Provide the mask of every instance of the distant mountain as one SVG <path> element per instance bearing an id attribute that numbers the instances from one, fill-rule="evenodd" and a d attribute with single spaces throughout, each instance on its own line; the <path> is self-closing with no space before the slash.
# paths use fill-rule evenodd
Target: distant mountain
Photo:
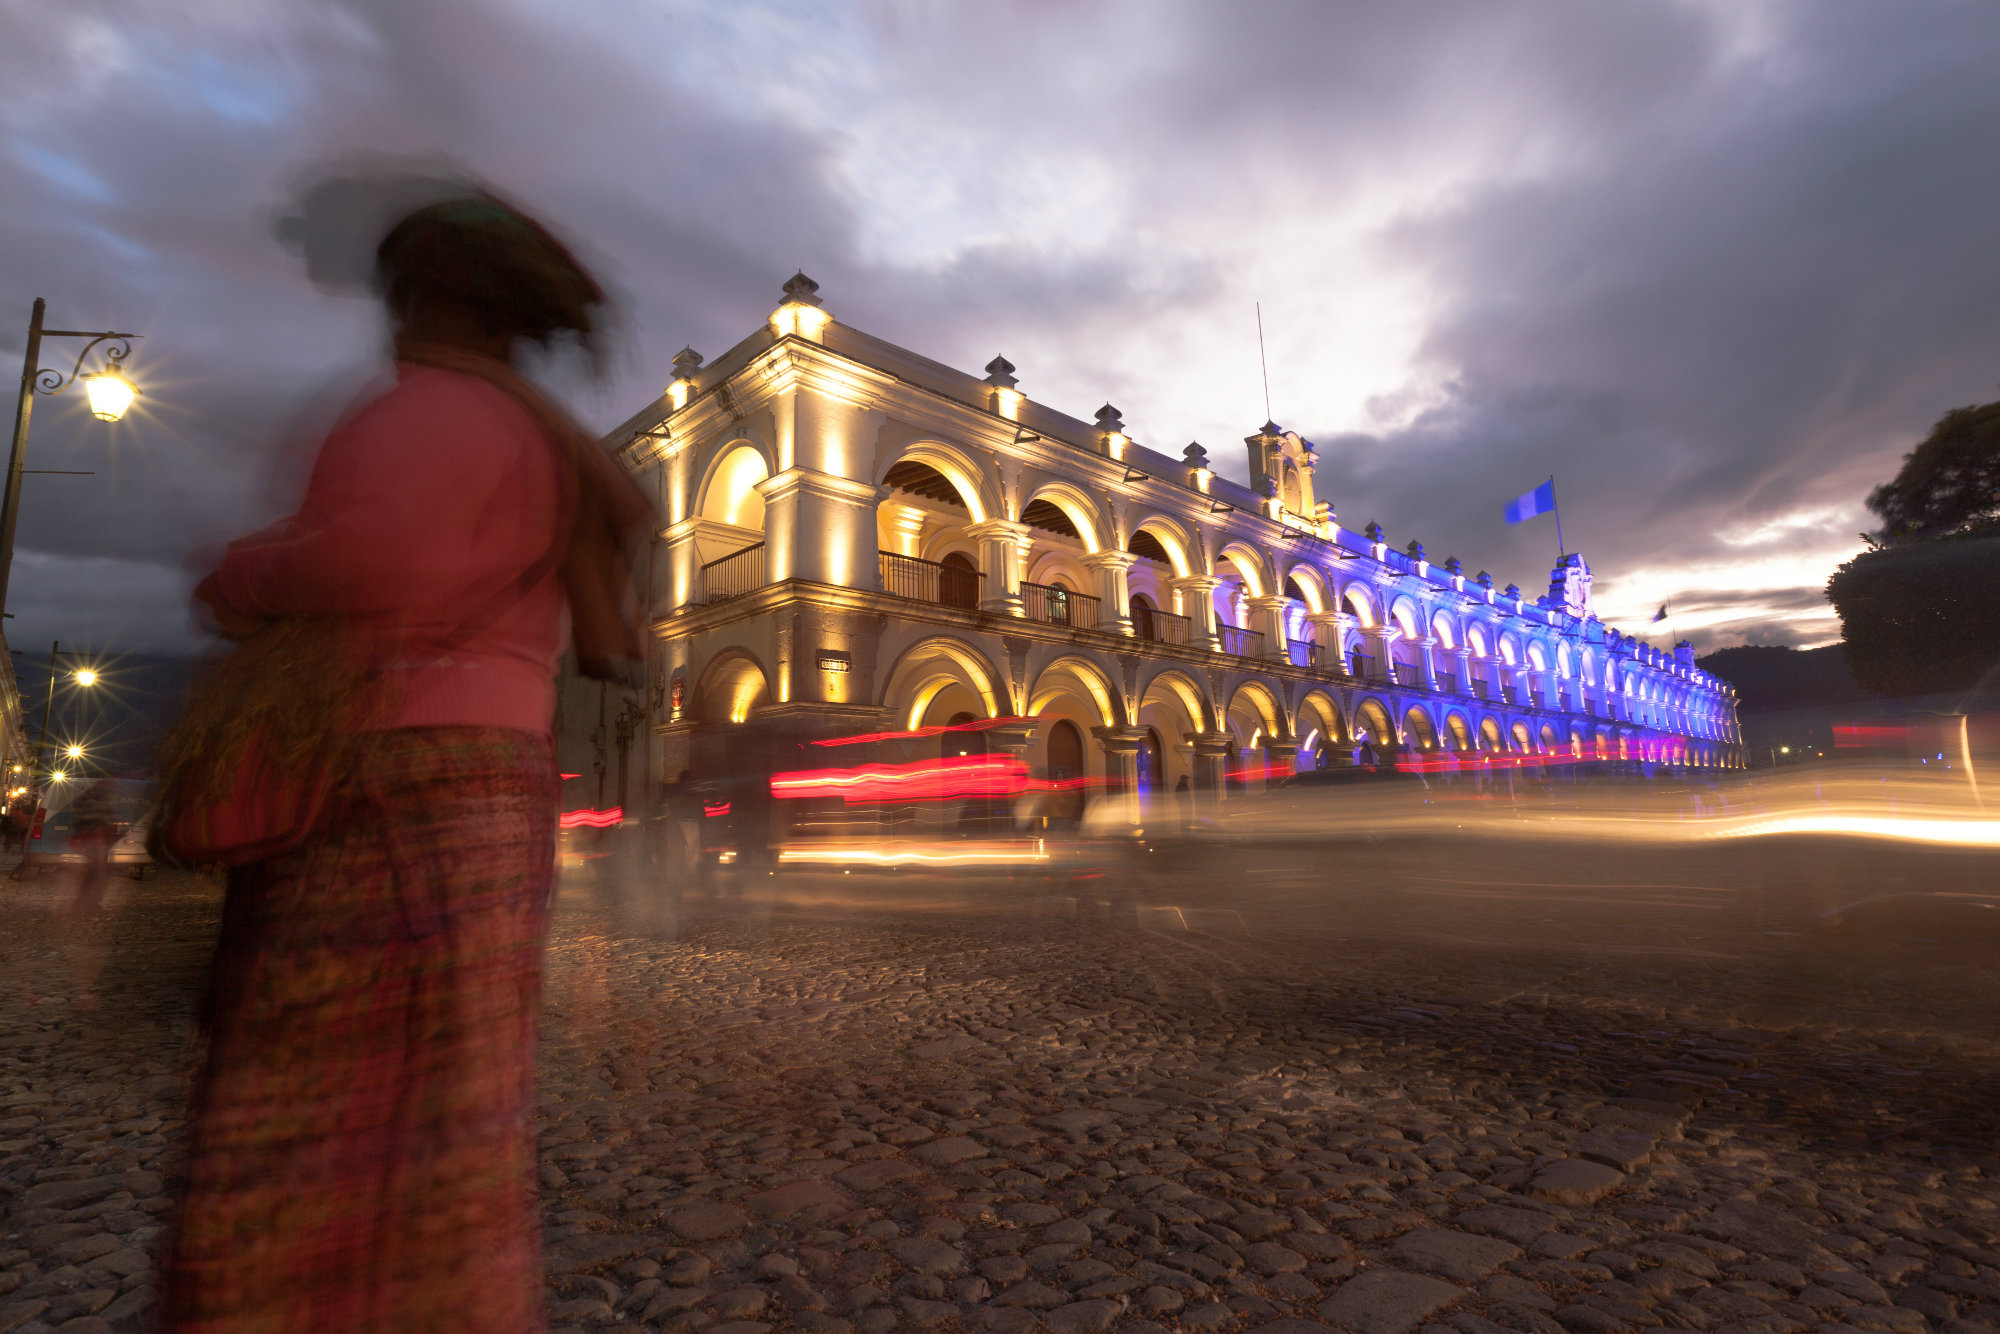
<path id="1" fill-rule="evenodd" d="M 1832 707 L 1870 703 L 1873 698 L 1854 683 L 1848 671 L 1840 644 L 1807 650 L 1768 646 L 1743 646 L 1720 649 L 1697 659 L 1697 665 L 1735 685 L 1742 714 L 1811 707 Z"/>
<path id="2" fill-rule="evenodd" d="M 47 709 L 50 735 L 55 745 L 83 744 L 88 770 L 93 773 L 150 774 L 157 746 L 177 715 L 198 664 L 194 659 L 142 654 L 93 654 L 86 658 L 63 654 L 52 710 L 49 706 L 49 661 L 47 652 L 17 651 L 13 660 L 22 701 L 24 722 L 31 745 L 38 736 Z M 99 673 L 98 682 L 88 688 L 74 683 L 74 671 L 88 665 Z"/>

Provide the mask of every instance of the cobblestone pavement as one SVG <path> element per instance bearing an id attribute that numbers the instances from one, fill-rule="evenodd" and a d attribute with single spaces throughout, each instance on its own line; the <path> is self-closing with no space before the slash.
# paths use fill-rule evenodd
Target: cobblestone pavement
<path id="1" fill-rule="evenodd" d="M 1819 1328 L 1913 1334 L 2000 1329 L 2000 1069 L 1993 942 L 1920 908 L 1855 917 L 1864 932 L 1815 934 L 1810 916 L 1874 887 L 1990 880 L 1992 865 L 1800 844 L 1739 855 L 1612 856 L 1592 848 L 1170 850 L 1144 869 L 1064 888 L 835 877 L 688 900 L 677 915 L 579 879 L 565 892 L 551 949 L 542 1138 L 552 1326 L 580 1330 L 1354 1331 L 1616 1334 L 1659 1327 L 1775 1334 Z M 92 925 L 65 922 L 53 878 L 0 889 L 0 1334 L 143 1329 L 192 1036 L 191 1005 L 216 915 L 212 886 L 171 876 L 130 887 L 118 912 Z"/>

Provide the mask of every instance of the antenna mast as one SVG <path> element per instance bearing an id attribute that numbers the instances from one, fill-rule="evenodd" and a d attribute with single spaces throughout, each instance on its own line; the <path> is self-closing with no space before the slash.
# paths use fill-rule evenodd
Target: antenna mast
<path id="1" fill-rule="evenodd" d="M 1255 304 L 1259 339 L 1260 365 L 1262 369 L 1264 394 L 1266 405 L 1266 421 L 1273 420 L 1271 408 L 1268 379 L 1268 364 L 1265 349 L 1264 334 L 1261 321 L 1261 301 Z"/>

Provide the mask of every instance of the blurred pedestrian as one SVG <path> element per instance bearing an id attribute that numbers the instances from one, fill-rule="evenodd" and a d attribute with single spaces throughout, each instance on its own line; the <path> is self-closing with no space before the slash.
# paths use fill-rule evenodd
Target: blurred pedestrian
<path id="1" fill-rule="evenodd" d="M 109 879 L 110 852 L 121 833 L 114 780 L 101 777 L 89 783 L 71 804 L 69 812 L 71 819 L 70 846 L 81 858 L 80 873 L 71 911 L 80 916 L 94 914 L 101 909 Z"/>
<path id="2" fill-rule="evenodd" d="M 245 639 L 270 623 L 311 617 L 350 627 L 365 648 L 386 705 L 365 724 L 312 832 L 294 850 L 233 866 L 204 1018 L 206 1047 L 191 1110 L 186 1192 L 164 1260 L 161 1330 L 178 1332 L 529 1331 L 544 1327 L 540 1220 L 535 1187 L 533 1068 L 559 791 L 550 734 L 561 627 L 571 618 L 580 662 L 600 674 L 642 650 L 609 539 L 646 518 L 646 503 L 611 458 L 511 368 L 524 347 L 572 337 L 594 350 L 602 325 L 603 292 L 563 245 L 518 210 L 481 191 L 442 188 L 443 197 L 383 219 L 370 238 L 373 278 L 395 327 L 394 379 L 354 406 L 323 443 L 298 514 L 234 545 L 196 591 L 198 609 L 220 633 Z M 316 206 L 353 221 L 366 181 L 309 195 L 294 235 L 320 278 L 314 244 L 352 239 L 314 233 Z"/>
<path id="3" fill-rule="evenodd" d="M 1191 833 L 1195 823 L 1193 794 L 1189 776 L 1184 774 L 1179 777 L 1175 790 L 1175 798 L 1182 834 Z"/>

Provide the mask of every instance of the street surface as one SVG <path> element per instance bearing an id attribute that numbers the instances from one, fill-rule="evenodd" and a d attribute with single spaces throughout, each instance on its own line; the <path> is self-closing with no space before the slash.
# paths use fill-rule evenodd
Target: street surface
<path id="1" fill-rule="evenodd" d="M 1438 838 L 1264 848 L 1168 847 L 1074 884 L 899 876 L 746 877 L 669 903 L 588 862 L 568 875 L 550 948 L 542 1124 L 551 1327 L 565 1330 L 1398 1331 L 1617 1334 L 1660 1327 L 1738 1332 L 2000 1330 L 2000 945 L 1982 913 L 1947 902 L 1895 898 L 1823 930 L 1818 915 L 1858 899 L 1995 882 L 1993 855 L 1805 838 L 1655 850 Z M 0 884 L 0 1334 L 143 1329 L 218 895 L 205 880 L 169 875 L 125 885 L 114 913 L 92 924 L 63 920 L 58 876 Z"/>

